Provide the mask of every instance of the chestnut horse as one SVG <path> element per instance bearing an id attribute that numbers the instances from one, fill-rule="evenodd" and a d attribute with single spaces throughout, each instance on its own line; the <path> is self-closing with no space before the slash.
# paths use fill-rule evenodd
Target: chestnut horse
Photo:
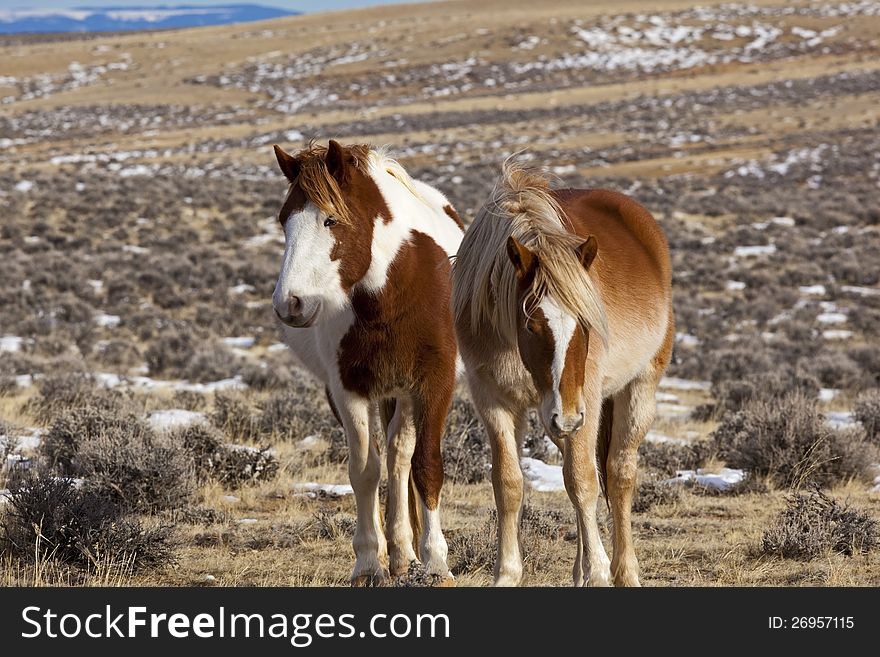
<path id="1" fill-rule="evenodd" d="M 402 575 L 416 558 L 411 521 L 417 513 L 423 526 L 419 552 L 427 574 L 448 578 L 447 545 L 440 528 L 439 505 L 443 474 L 440 444 L 456 378 L 457 355 L 451 307 L 450 256 L 457 251 L 463 231 L 457 214 L 440 191 L 413 179 L 385 152 L 362 145 L 343 146 L 332 140 L 326 148 L 314 144 L 292 156 L 275 145 L 278 164 L 291 185 L 279 216 L 286 240 L 281 270 L 273 296 L 274 310 L 284 325 L 284 339 L 305 366 L 325 384 L 331 407 L 345 429 L 349 448 L 349 474 L 357 505 L 357 524 L 353 542 L 356 559 L 351 582 L 356 585 L 383 584 L 390 575 Z M 380 467 L 377 437 L 369 434 L 380 422 L 381 409 L 386 410 L 381 422 L 388 441 L 387 541 L 381 525 L 378 494 Z M 419 499 L 411 499 L 410 473 Z"/>
<path id="2" fill-rule="evenodd" d="M 674 336 L 670 261 L 666 239 L 652 215 L 634 200 L 609 190 L 551 189 L 547 177 L 508 161 L 495 191 L 466 233 L 453 266 L 453 302 L 458 341 L 475 404 L 490 437 L 493 456 L 492 478 L 498 514 L 498 544 L 495 585 L 519 585 L 523 573 L 518 533 L 523 496 L 523 478 L 518 457 L 530 409 L 537 408 L 546 431 L 562 451 L 564 485 L 577 513 L 578 549 L 573 571 L 574 585 L 639 585 L 638 566 L 632 542 L 630 513 L 636 477 L 638 446 L 654 420 L 656 387 L 671 358 Z M 600 487 L 604 489 L 613 520 L 613 559 L 610 564 L 597 529 L 597 503 Z"/>

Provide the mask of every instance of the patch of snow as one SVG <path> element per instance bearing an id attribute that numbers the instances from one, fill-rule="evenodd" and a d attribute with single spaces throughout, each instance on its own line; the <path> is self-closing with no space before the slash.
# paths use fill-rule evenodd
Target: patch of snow
<path id="1" fill-rule="evenodd" d="M 222 340 L 226 345 L 234 348 L 247 349 L 251 348 L 255 343 L 255 338 L 247 336 L 241 336 L 237 337 L 227 337 Z"/>
<path id="2" fill-rule="evenodd" d="M 853 412 L 848 411 L 831 411 L 824 413 L 825 423 L 829 426 L 835 429 L 844 429 L 854 427 L 859 424 L 857 420 L 855 420 Z"/>
<path id="3" fill-rule="evenodd" d="M 840 287 L 841 291 L 865 297 L 869 297 L 880 296 L 880 288 L 875 288 L 859 286 L 844 285 Z"/>
<path id="4" fill-rule="evenodd" d="M 660 392 L 659 391 L 655 393 L 655 398 L 657 402 L 677 404 L 680 400 L 678 396 L 672 393 Z"/>
<path id="5" fill-rule="evenodd" d="M 547 464 L 537 459 L 530 457 L 522 457 L 520 461 L 524 477 L 528 482 L 532 489 L 541 492 L 555 492 L 564 491 L 565 489 L 561 466 Z"/>
<path id="6" fill-rule="evenodd" d="M 304 449 L 307 449 L 324 444 L 325 440 L 324 442 L 319 436 L 313 434 L 306 437 L 302 439 L 297 442 L 297 446 Z"/>
<path id="7" fill-rule="evenodd" d="M 764 255 L 771 255 L 777 252 L 777 248 L 775 244 L 771 244 L 767 245 L 758 245 L 740 246 L 735 248 L 733 254 L 736 257 L 754 257 Z"/>
<path id="8" fill-rule="evenodd" d="M 22 375 L 17 375 L 15 378 L 16 385 L 19 387 L 23 387 L 25 388 L 33 385 L 34 376 L 30 374 L 26 374 Z"/>
<path id="9" fill-rule="evenodd" d="M 237 521 L 238 524 L 247 525 L 257 524 L 259 520 L 252 518 L 243 518 L 238 520 Z"/>
<path id="10" fill-rule="evenodd" d="M 147 416 L 147 421 L 152 428 L 157 431 L 165 431 L 192 426 L 192 425 L 207 422 L 207 417 L 204 413 L 180 409 L 166 409 L 149 412 Z"/>
<path id="11" fill-rule="evenodd" d="M 738 291 L 742 290 L 746 288 L 746 283 L 741 281 L 728 280 L 725 285 L 725 289 L 729 291 Z"/>
<path id="12" fill-rule="evenodd" d="M 119 326 L 121 322 L 121 316 L 103 313 L 99 313 L 95 315 L 94 320 L 97 325 L 106 328 L 115 328 Z"/>
<path id="13" fill-rule="evenodd" d="M 675 339 L 677 343 L 689 348 L 699 346 L 701 342 L 696 336 L 689 334 L 680 332 L 675 334 Z"/>
<path id="14" fill-rule="evenodd" d="M 853 332 L 849 330 L 835 329 L 827 330 L 822 332 L 823 338 L 827 340 L 847 340 L 853 337 Z"/>
<path id="15" fill-rule="evenodd" d="M 818 315 L 816 318 L 817 321 L 824 324 L 839 324 L 847 322 L 847 315 L 839 312 L 826 312 Z"/>
<path id="16" fill-rule="evenodd" d="M 711 382 L 705 381 L 691 380 L 673 377 L 663 377 L 660 382 L 660 387 L 663 388 L 678 390 L 701 391 L 708 391 L 711 387 Z"/>
<path id="17" fill-rule="evenodd" d="M 820 388 L 818 395 L 818 399 L 823 402 L 830 402 L 840 394 L 840 389 Z"/>
<path id="18" fill-rule="evenodd" d="M 252 292 L 256 290 L 252 285 L 246 284 L 240 284 L 229 288 L 229 291 L 234 294 L 242 294 Z"/>
<path id="19" fill-rule="evenodd" d="M 683 439 L 669 436 L 655 431 L 649 431 L 645 436 L 645 440 L 651 443 L 660 444 L 677 444 L 682 445 L 687 444 L 687 441 Z"/>
<path id="20" fill-rule="evenodd" d="M 337 498 L 348 495 L 353 494 L 353 488 L 347 484 L 325 484 L 313 482 L 307 482 L 293 484 L 293 489 L 296 496 L 301 496 L 313 499 L 326 496 L 332 498 Z"/>
<path id="21" fill-rule="evenodd" d="M 35 186 L 34 182 L 27 180 L 22 180 L 17 183 L 14 187 L 16 191 L 24 193 L 28 192 Z"/>
<path id="22" fill-rule="evenodd" d="M 678 471 L 676 477 L 663 481 L 664 484 L 671 485 L 679 484 L 689 482 L 695 482 L 699 485 L 722 491 L 727 490 L 740 483 L 745 479 L 745 472 L 739 469 L 723 468 L 718 472 L 710 472 L 704 469 L 692 470 L 684 470 Z"/>
<path id="23" fill-rule="evenodd" d="M 240 498 L 234 495 L 226 495 L 222 497 L 222 498 L 224 502 L 232 504 L 236 503 L 240 501 Z"/>
<path id="24" fill-rule="evenodd" d="M 17 336 L 2 336 L 0 339 L 0 352 L 11 353 L 16 353 L 20 351 L 24 343 L 24 338 Z"/>
<path id="25" fill-rule="evenodd" d="M 284 343 L 274 343 L 267 347 L 266 351 L 271 353 L 272 352 L 277 352 L 284 351 L 288 349 L 288 345 Z"/>
<path id="26" fill-rule="evenodd" d="M 815 285 L 805 286 L 800 286 L 799 291 L 802 295 L 811 296 L 825 296 L 827 292 L 826 287 L 820 284 Z"/>

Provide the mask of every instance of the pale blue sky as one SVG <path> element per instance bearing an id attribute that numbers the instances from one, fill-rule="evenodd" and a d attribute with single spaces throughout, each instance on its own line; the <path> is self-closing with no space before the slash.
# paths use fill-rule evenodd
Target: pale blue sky
<path id="1" fill-rule="evenodd" d="M 395 4 L 403 2 L 412 2 L 416 0 L 261 0 L 0 0 L 0 9 L 27 8 L 31 9 L 111 6 L 122 7 L 167 5 L 171 6 L 184 5 L 257 4 L 295 10 L 310 12 L 370 6 L 384 4 Z"/>

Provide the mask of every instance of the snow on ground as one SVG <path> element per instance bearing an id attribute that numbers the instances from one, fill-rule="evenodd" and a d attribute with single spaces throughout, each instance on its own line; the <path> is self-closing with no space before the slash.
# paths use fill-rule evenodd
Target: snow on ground
<path id="1" fill-rule="evenodd" d="M 561 466 L 547 464 L 537 459 L 529 457 L 521 457 L 520 461 L 524 477 L 528 482 L 532 489 L 541 492 L 556 492 L 565 490 Z"/>
<path id="2" fill-rule="evenodd" d="M 705 381 L 691 380 L 673 377 L 663 377 L 660 382 L 660 387 L 669 389 L 685 391 L 709 391 L 711 387 L 711 382 Z"/>
<path id="3" fill-rule="evenodd" d="M 839 288 L 843 292 L 854 294 L 865 297 L 869 297 L 880 296 L 880 288 L 876 288 L 857 286 L 843 285 Z"/>
<path id="4" fill-rule="evenodd" d="M 147 421 L 152 428 L 157 431 L 166 431 L 175 429 L 188 427 L 194 424 L 207 422 L 207 417 L 204 413 L 180 409 L 166 409 L 153 411 L 147 414 Z"/>
<path id="5" fill-rule="evenodd" d="M 805 286 L 799 286 L 799 291 L 802 295 L 811 296 L 826 296 L 826 286 L 819 284 L 815 285 Z"/>
<path id="6" fill-rule="evenodd" d="M 17 336 L 2 336 L 0 339 L 0 352 L 15 353 L 20 351 L 24 343 L 24 338 Z"/>
<path id="7" fill-rule="evenodd" d="M 777 250 L 776 244 L 770 244 L 768 245 L 757 245 L 739 246 L 734 249 L 733 255 L 736 257 L 752 257 L 764 255 L 773 255 Z"/>
<path id="8" fill-rule="evenodd" d="M 816 319 L 819 323 L 826 324 L 839 324 L 847 322 L 847 315 L 839 312 L 827 312 L 819 314 Z"/>
<path id="9" fill-rule="evenodd" d="M 725 285 L 726 290 L 731 291 L 738 291 L 742 290 L 746 288 L 746 283 L 741 281 L 728 280 Z"/>
<path id="10" fill-rule="evenodd" d="M 305 437 L 297 442 L 297 447 L 304 449 L 309 449 L 316 446 L 322 445 L 326 442 L 317 435 L 313 434 Z"/>
<path id="11" fill-rule="evenodd" d="M 841 393 L 839 389 L 825 388 L 820 388 L 818 396 L 819 400 L 823 402 L 830 402 Z"/>
<path id="12" fill-rule="evenodd" d="M 254 346 L 256 340 L 254 337 L 246 336 L 239 336 L 237 337 L 229 337 L 223 338 L 223 342 L 228 346 L 240 349 L 248 349 Z"/>
<path id="13" fill-rule="evenodd" d="M 678 471 L 676 477 L 662 481 L 664 484 L 671 485 L 681 484 L 689 482 L 694 482 L 699 485 L 723 491 L 729 489 L 743 481 L 745 478 L 745 472 L 739 469 L 721 468 L 720 472 L 710 472 L 704 469 L 692 470 L 684 470 Z"/>
<path id="14" fill-rule="evenodd" d="M 687 444 L 687 441 L 683 439 L 670 436 L 654 431 L 649 431 L 645 436 L 645 440 L 648 442 L 658 444 L 678 444 L 682 445 Z"/>
<path id="15" fill-rule="evenodd" d="M 849 330 L 835 329 L 830 330 L 826 330 L 822 332 L 823 338 L 827 340 L 847 340 L 853 337 L 853 332 Z"/>
<path id="16" fill-rule="evenodd" d="M 121 386 L 128 386 L 147 389 L 167 388 L 204 394 L 224 390 L 237 390 L 246 389 L 248 385 L 243 382 L 242 377 L 238 375 L 234 377 L 213 382 L 205 383 L 196 383 L 178 380 L 159 380 L 144 376 L 123 376 L 115 373 L 97 372 L 92 374 L 94 378 L 108 388 L 113 388 Z"/>
<path id="17" fill-rule="evenodd" d="M 848 411 L 831 411 L 824 413 L 826 424 L 835 429 L 843 429 L 856 426 L 859 423 L 855 420 L 853 412 Z"/>
<path id="18" fill-rule="evenodd" d="M 121 316 L 103 313 L 99 313 L 94 316 L 94 320 L 97 325 L 106 328 L 115 328 L 119 326 L 121 322 Z"/>
<path id="19" fill-rule="evenodd" d="M 230 293 L 235 294 L 242 294 L 256 291 L 252 285 L 246 284 L 240 284 L 229 288 Z"/>
<path id="20" fill-rule="evenodd" d="M 266 350 L 268 352 L 276 352 L 288 350 L 288 346 L 284 343 L 274 343 L 268 346 Z"/>
<path id="21" fill-rule="evenodd" d="M 331 484 L 310 482 L 292 484 L 295 496 L 306 497 L 310 499 L 315 499 L 319 497 L 324 497 L 337 498 L 348 495 L 353 494 L 353 488 L 347 484 Z"/>
<path id="22" fill-rule="evenodd" d="M 38 449 L 42 441 L 45 430 L 40 428 L 29 428 L 24 430 L 15 432 L 15 435 L 0 434 L 0 446 L 5 446 L 14 445 L 17 450 L 24 452 L 32 452 Z"/>
<path id="23" fill-rule="evenodd" d="M 677 404 L 680 400 L 678 396 L 674 394 L 663 392 L 656 392 L 655 396 L 655 400 L 659 403 L 666 403 Z"/>
<path id="24" fill-rule="evenodd" d="M 690 348 L 699 346 L 701 342 L 696 336 L 686 333 L 680 332 L 675 334 L 675 338 L 676 342 L 684 347 Z"/>

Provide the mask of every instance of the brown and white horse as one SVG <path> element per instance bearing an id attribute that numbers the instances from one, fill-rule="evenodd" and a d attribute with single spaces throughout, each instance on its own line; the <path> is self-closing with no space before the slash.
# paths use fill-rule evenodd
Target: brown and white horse
<path id="1" fill-rule="evenodd" d="M 551 189 L 546 177 L 508 162 L 495 192 L 468 229 L 453 267 L 453 303 L 459 344 L 473 399 L 490 436 L 493 455 L 492 477 L 498 513 L 498 546 L 495 585 L 519 585 L 523 573 L 518 533 L 523 496 L 523 478 L 518 457 L 530 409 L 537 407 L 545 429 L 562 452 L 564 483 L 577 515 L 578 552 L 573 571 L 574 585 L 639 585 L 638 566 L 632 542 L 630 517 L 639 445 L 654 419 L 656 387 L 671 358 L 674 335 L 670 262 L 666 238 L 649 212 L 631 198 L 608 190 Z M 597 526 L 597 503 L 600 485 L 604 487 L 613 519 L 613 560 L 609 563 Z"/>
<path id="2" fill-rule="evenodd" d="M 353 541 L 356 561 L 352 575 L 352 584 L 382 584 L 390 575 L 402 575 L 416 558 L 410 514 L 410 468 L 419 499 L 422 527 L 420 554 L 427 573 L 449 578 L 446 542 L 441 531 L 439 505 L 443 474 L 440 444 L 456 378 L 456 352 L 450 296 L 450 256 L 456 252 L 462 237 L 461 221 L 444 196 L 434 188 L 411 178 L 399 164 L 379 150 L 362 145 L 342 146 L 331 139 L 327 148 L 313 145 L 292 156 L 275 146 L 278 163 L 291 185 L 279 216 L 287 240 L 280 273 L 273 296 L 273 308 L 283 323 L 285 340 L 304 365 L 325 384 L 332 409 L 345 428 L 349 449 L 349 473 L 357 503 L 357 525 Z M 387 541 L 380 522 L 378 491 L 381 467 L 376 436 L 369 435 L 392 400 L 393 416 L 381 418 L 388 440 L 387 466 L 389 479 L 386 516 Z"/>

